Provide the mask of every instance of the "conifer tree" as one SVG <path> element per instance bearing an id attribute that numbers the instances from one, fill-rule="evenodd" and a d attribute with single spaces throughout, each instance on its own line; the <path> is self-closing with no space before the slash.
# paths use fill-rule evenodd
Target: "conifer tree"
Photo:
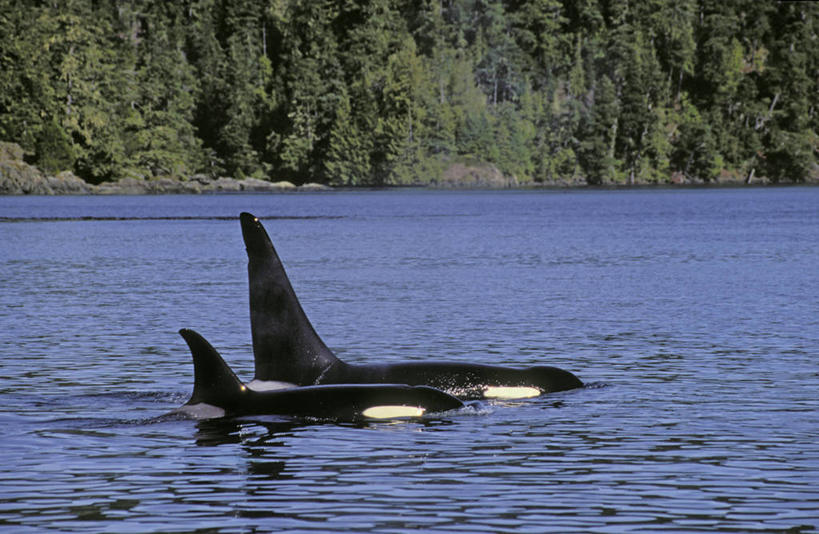
<path id="1" fill-rule="evenodd" d="M 818 115 L 815 104 L 819 58 L 819 7 L 809 2 L 719 2 L 712 0 L 662 0 L 607 2 L 596 0 L 424 0 L 410 4 L 396 0 L 303 2 L 295 0 L 187 0 L 175 3 L 152 0 L 67 0 L 63 2 L 0 1 L 0 138 L 21 143 L 29 160 L 54 173 L 67 167 L 93 183 L 127 176 L 188 175 L 199 172 L 345 184 L 434 183 L 450 164 L 492 164 L 520 180 L 551 181 L 584 177 L 588 183 L 666 181 L 674 172 L 706 182 L 724 176 L 798 182 L 816 174 Z"/>
<path id="2" fill-rule="evenodd" d="M 615 158 L 615 144 L 619 119 L 619 103 L 617 99 L 615 86 L 608 76 L 603 75 L 594 92 L 594 100 L 591 115 L 582 127 L 579 160 L 586 174 L 588 183 L 592 185 L 600 185 L 608 181 L 614 181 L 615 171 L 619 163 Z"/>
<path id="3" fill-rule="evenodd" d="M 371 156 L 374 149 L 372 132 L 365 121 L 364 127 L 359 125 L 352 111 L 349 97 L 345 93 L 339 101 L 335 114 L 335 120 L 330 133 L 329 146 L 325 162 L 326 172 L 330 184 L 340 186 L 352 186 L 370 184 L 373 180 L 372 173 Z"/>
<path id="4" fill-rule="evenodd" d="M 197 137 L 192 123 L 194 110 L 199 87 L 191 65 L 186 60 L 179 26 L 183 21 L 183 14 L 177 6 L 156 4 L 150 11 L 141 13 L 146 21 L 140 30 L 137 47 L 138 67 L 136 71 L 137 93 L 132 106 L 138 113 L 128 120 L 129 162 L 133 168 L 147 170 L 154 176 L 168 175 L 178 177 L 188 176 L 201 166 L 200 155 L 201 142 Z"/>

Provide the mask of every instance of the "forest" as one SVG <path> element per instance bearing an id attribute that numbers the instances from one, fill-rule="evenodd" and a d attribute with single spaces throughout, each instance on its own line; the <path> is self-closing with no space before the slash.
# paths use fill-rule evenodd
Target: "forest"
<path id="1" fill-rule="evenodd" d="M 652 184 L 766 180 L 771 183 L 817 180 L 819 67 L 819 3 L 757 0 L 332 0 L 0 0 L 0 140 L 21 144 L 28 162 L 48 172 L 70 171 L 93 184 L 131 177 L 188 179 L 195 174 L 325 183 L 336 187 L 437 184 L 451 168 L 494 168 L 518 184 Z"/>

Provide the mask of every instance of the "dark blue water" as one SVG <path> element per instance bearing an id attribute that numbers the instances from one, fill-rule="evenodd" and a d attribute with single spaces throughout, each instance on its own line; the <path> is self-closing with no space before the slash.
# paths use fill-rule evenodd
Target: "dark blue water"
<path id="1" fill-rule="evenodd" d="M 620 532 L 626 531 L 815 532 L 819 527 L 819 188 L 596 192 L 380 192 L 280 195 L 133 197 L 0 197 L 0 529 L 17 532 L 46 530 L 101 532 L 263 531 Z M 217 347 L 244 380 L 252 377 L 245 257 L 237 215 L 246 209 L 263 218 L 306 310 L 321 336 L 345 360 L 356 362 L 440 359 L 516 365 L 550 364 L 570 369 L 591 387 L 412 422 L 383 422 L 359 425 L 266 418 L 202 422 L 162 416 L 187 400 L 192 388 L 192 363 L 178 328 L 196 328 Z"/>

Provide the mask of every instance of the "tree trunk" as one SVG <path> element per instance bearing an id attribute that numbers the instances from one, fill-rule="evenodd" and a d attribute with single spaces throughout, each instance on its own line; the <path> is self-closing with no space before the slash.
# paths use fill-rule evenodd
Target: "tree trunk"
<path id="1" fill-rule="evenodd" d="M 73 97 L 72 99 L 73 82 L 70 71 L 67 75 L 67 84 L 66 107 L 66 115 L 70 116 L 72 112 Z M 68 54 L 69 56 L 73 56 L 75 48 L 75 45 L 72 44 L 69 49 Z"/>
<path id="2" fill-rule="evenodd" d="M 680 67 L 680 71 L 677 86 L 677 90 L 675 99 L 675 103 L 679 104 L 680 100 L 681 91 L 681 87 L 683 79 L 684 71 L 682 67 Z"/>
<path id="3" fill-rule="evenodd" d="M 619 117 L 615 117 L 614 121 L 611 126 L 611 136 L 610 140 L 607 154 L 608 158 L 610 178 L 614 178 L 614 171 L 615 173 L 614 164 L 615 146 L 619 122 Z"/>

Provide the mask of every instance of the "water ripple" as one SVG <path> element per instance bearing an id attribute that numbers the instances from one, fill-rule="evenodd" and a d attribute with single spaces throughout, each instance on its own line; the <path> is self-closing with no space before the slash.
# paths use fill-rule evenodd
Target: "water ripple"
<path id="1" fill-rule="evenodd" d="M 819 527 L 819 373 L 816 368 L 819 238 L 816 189 L 656 192 L 363 194 L 76 199 L 0 198 L 2 214 L 0 258 L 0 431 L 0 528 L 13 532 L 67 531 L 532 532 L 816 532 Z M 247 314 L 246 259 L 235 214 L 247 209 L 263 216 L 305 308 L 322 336 L 343 359 L 353 362 L 445 359 L 525 366 L 548 363 L 573 370 L 589 385 L 583 389 L 521 401 L 481 403 L 469 409 L 415 421 L 356 424 L 269 416 L 197 422 L 169 414 L 190 396 L 193 377 L 190 355 L 176 331 L 186 325 L 202 330 L 243 378 L 252 377 L 253 365 Z"/>

